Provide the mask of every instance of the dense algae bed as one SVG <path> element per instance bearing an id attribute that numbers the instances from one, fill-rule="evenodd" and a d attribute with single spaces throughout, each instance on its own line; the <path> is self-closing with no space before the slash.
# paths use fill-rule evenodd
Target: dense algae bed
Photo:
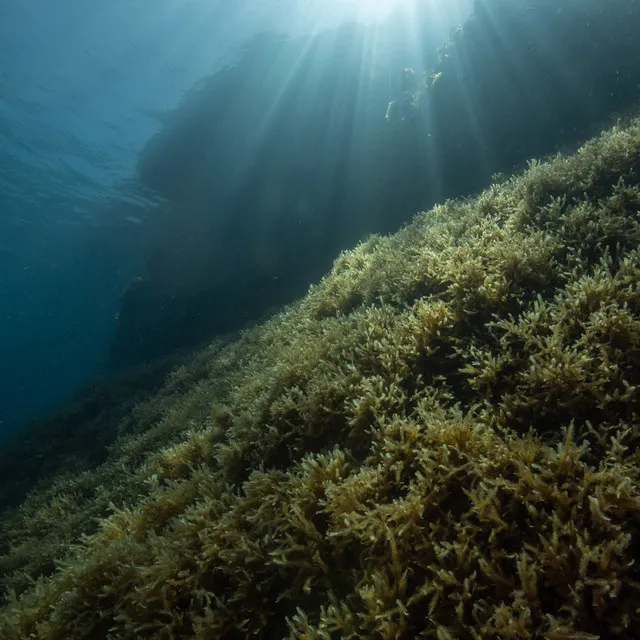
<path id="1" fill-rule="evenodd" d="M 1 638 L 439 638 L 631 638 L 640 637 L 640 492 L 639 488 L 640 274 L 640 120 L 633 120 L 584 145 L 572 156 L 531 163 L 523 175 L 495 185 L 476 198 L 439 205 L 390 238 L 373 238 L 336 259 L 333 271 L 300 302 L 233 343 L 215 343 L 169 377 L 164 388 L 124 418 L 108 459 L 96 469 L 66 476 L 30 495 L 18 512 L 6 512 L 2 539 L 7 601 L 0 618 Z M 24 572 L 41 578 L 30 585 Z"/>

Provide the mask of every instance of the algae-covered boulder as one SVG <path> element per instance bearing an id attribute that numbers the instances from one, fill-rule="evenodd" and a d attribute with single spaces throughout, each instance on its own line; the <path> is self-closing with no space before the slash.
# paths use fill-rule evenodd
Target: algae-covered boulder
<path id="1" fill-rule="evenodd" d="M 30 494 L 20 509 L 3 513 L 1 566 L 6 594 L 0 617 L 0 637 L 10 639 L 185 638 L 402 638 L 470 639 L 489 638 L 636 638 L 640 636 L 640 455 L 640 246 L 640 119 L 606 131 L 571 155 L 530 163 L 523 174 L 495 184 L 475 198 L 442 203 L 391 237 L 374 237 L 338 257 L 330 273 L 299 302 L 232 343 L 214 343 L 170 375 L 164 388 L 132 409 L 102 464 Z"/>

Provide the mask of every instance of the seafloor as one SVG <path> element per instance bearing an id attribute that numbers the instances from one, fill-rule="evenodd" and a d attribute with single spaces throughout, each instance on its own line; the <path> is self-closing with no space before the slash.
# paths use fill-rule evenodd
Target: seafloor
<path id="1" fill-rule="evenodd" d="M 640 118 L 612 128 L 571 155 L 531 163 L 523 174 L 491 186 L 476 198 L 440 204 L 391 237 L 375 237 L 338 257 L 332 271 L 300 301 L 233 342 L 216 342 L 169 375 L 164 386 L 119 415 L 107 458 L 95 466 L 55 467 L 17 508 L 5 510 L 0 540 L 6 597 L 0 617 L 2 639 L 237 638 L 345 639 L 352 638 L 532 638 L 640 638 L 640 421 Z M 92 430 L 114 429 L 114 410 L 107 404 L 91 421 Z"/>

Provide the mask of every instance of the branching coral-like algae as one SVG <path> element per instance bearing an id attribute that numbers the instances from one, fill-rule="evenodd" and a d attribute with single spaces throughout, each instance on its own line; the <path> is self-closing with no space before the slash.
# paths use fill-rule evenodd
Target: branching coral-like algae
<path id="1" fill-rule="evenodd" d="M 212 346 L 193 365 L 175 372 L 158 398 L 163 410 L 155 412 L 153 400 L 140 405 L 102 466 L 30 497 L 3 532 L 6 602 L 0 622 L 1 638 L 71 639 L 76 638 L 289 638 L 297 640 L 351 638 L 542 638 L 640 638 L 640 492 L 639 488 L 640 276 L 640 119 L 606 132 L 573 155 L 530 164 L 524 174 L 495 185 L 474 199 L 448 202 L 418 217 L 393 237 L 372 239 L 337 258 L 333 269 L 303 300 L 232 344 Z M 38 525 L 45 531 L 37 562 L 26 551 L 38 548 Z M 33 584 L 25 580 L 25 572 L 40 576 Z"/>

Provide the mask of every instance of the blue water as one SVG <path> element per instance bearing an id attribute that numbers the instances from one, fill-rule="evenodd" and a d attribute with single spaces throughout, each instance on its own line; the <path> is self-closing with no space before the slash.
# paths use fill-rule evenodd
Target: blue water
<path id="1" fill-rule="evenodd" d="M 412 18 L 408 3 L 375 3 L 378 10 L 365 13 L 355 0 L 291 1 L 156 0 L 152 3 L 128 0 L 98 3 L 81 0 L 2 0 L 0 7 L 0 439 L 4 439 L 29 419 L 45 415 L 68 400 L 86 381 L 105 370 L 115 332 L 121 296 L 133 278 L 141 273 L 154 248 L 176 229 L 170 204 L 138 180 L 138 157 L 154 134 L 163 129 L 166 113 L 179 106 L 185 94 L 242 57 L 243 48 L 259 33 L 281 34 L 285 38 L 312 38 L 345 24 L 359 22 L 377 43 L 374 57 L 361 61 L 361 74 L 389 73 L 433 56 L 451 28 L 467 15 L 472 0 L 433 1 L 433 41 L 414 43 L 405 31 Z M 238 170 L 251 164 L 249 148 L 234 159 Z M 289 60 L 292 75 L 300 61 Z"/>

